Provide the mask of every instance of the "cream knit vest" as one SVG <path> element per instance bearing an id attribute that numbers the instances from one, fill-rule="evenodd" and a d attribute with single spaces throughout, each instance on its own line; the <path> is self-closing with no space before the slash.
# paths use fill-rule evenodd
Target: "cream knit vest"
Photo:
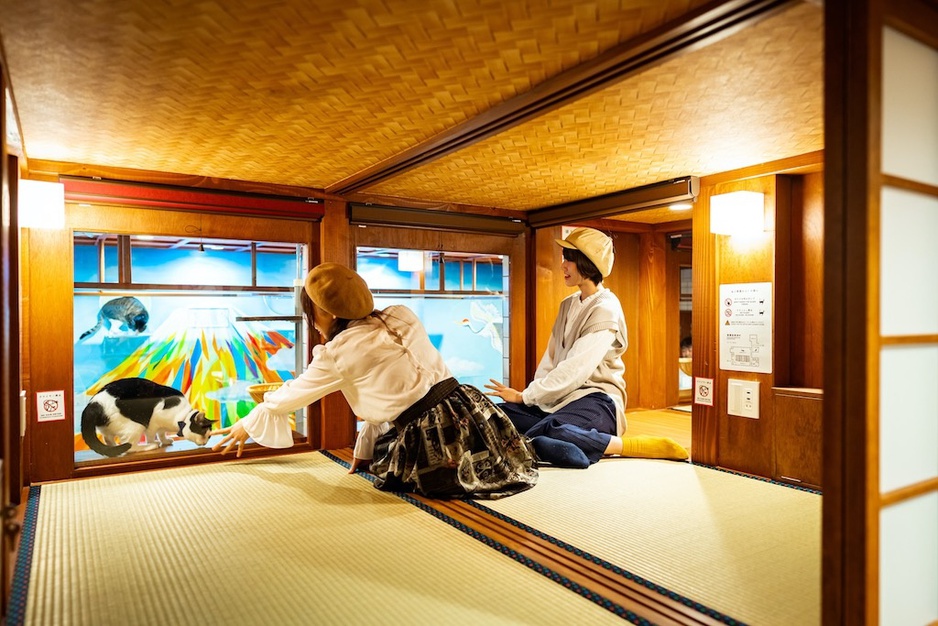
<path id="1" fill-rule="evenodd" d="M 625 368 L 621 356 L 628 348 L 627 329 L 620 302 L 610 290 L 605 289 L 581 311 L 572 324 L 570 334 L 564 336 L 565 321 L 573 302 L 573 298 L 566 298 L 562 303 L 551 334 L 549 349 L 556 364 L 563 360 L 577 338 L 593 332 L 612 330 L 615 334 L 615 341 L 603 360 L 582 387 L 565 397 L 547 412 L 553 412 L 573 401 L 595 392 L 602 391 L 611 397 L 616 405 L 617 421 L 617 434 L 621 435 L 626 429 L 625 410 L 627 400 L 624 377 Z"/>

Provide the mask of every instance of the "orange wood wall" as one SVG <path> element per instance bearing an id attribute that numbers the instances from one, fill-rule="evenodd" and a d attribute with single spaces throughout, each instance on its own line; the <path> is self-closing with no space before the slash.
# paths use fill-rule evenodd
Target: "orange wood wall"
<path id="1" fill-rule="evenodd" d="M 694 214 L 693 262 L 694 280 L 694 376 L 714 379 L 714 406 L 694 405 L 692 424 L 694 461 L 768 477 L 776 477 L 776 453 L 780 447 L 820 448 L 820 441 L 791 440 L 792 431 L 776 421 L 789 416 L 777 414 L 772 387 L 821 387 L 823 294 L 822 289 L 823 215 L 821 162 L 819 156 L 813 171 L 762 175 L 744 171 L 702 179 L 702 188 Z M 769 374 L 720 370 L 719 364 L 719 288 L 721 284 L 768 282 L 773 283 L 773 370 Z M 765 194 L 765 234 L 749 240 L 709 234 L 709 202 L 713 195 L 740 190 L 760 191 Z M 729 378 L 760 381 L 760 418 L 756 420 L 727 415 L 727 390 Z"/>

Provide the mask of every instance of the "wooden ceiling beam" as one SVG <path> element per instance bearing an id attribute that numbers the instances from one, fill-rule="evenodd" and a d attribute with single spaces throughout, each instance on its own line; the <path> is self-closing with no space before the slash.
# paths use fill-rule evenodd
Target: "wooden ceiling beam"
<path id="1" fill-rule="evenodd" d="M 420 166 L 533 119 L 545 113 L 583 97 L 676 56 L 706 46 L 732 34 L 800 0 L 716 0 L 686 15 L 647 34 L 619 44 L 594 59 L 567 70 L 541 83 L 529 91 L 496 105 L 479 115 L 432 137 L 411 148 L 335 183 L 326 189 L 329 194 L 349 195 Z"/>

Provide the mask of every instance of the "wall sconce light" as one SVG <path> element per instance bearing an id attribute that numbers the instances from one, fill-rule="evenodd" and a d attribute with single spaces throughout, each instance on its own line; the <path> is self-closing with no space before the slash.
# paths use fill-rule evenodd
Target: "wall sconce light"
<path id="1" fill-rule="evenodd" d="M 712 196 L 710 200 L 710 230 L 712 234 L 731 235 L 752 235 L 764 232 L 764 193 L 749 191 L 738 191 Z"/>
<path id="2" fill-rule="evenodd" d="M 18 219 L 20 228 L 45 229 L 63 229 L 65 225 L 65 195 L 63 183 L 23 179 L 18 182 Z"/>

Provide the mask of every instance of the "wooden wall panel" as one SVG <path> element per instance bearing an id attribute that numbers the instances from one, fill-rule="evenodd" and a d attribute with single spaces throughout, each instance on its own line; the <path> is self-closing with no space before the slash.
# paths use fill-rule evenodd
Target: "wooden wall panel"
<path id="1" fill-rule="evenodd" d="M 561 238 L 562 229 L 560 225 L 535 230 L 533 260 L 534 308 L 529 315 L 529 337 L 535 340 L 534 361 L 529 365 L 525 385 L 532 379 L 538 363 L 546 350 L 553 324 L 558 312 L 559 305 L 563 298 L 573 293 L 574 289 L 565 287 L 561 266 L 562 260 L 562 252 L 555 240 Z"/>
<path id="2" fill-rule="evenodd" d="M 694 461 L 775 478 L 777 449 L 794 450 L 803 442 L 795 440 L 778 441 L 777 433 L 806 433 L 776 428 L 777 411 L 771 387 L 801 387 L 820 388 L 823 356 L 821 331 L 823 310 L 823 154 L 817 153 L 795 161 L 790 169 L 779 161 L 779 175 L 765 175 L 767 166 L 725 173 L 701 179 L 701 192 L 694 210 L 693 267 L 694 279 L 693 314 L 694 377 L 714 379 L 714 406 L 694 404 L 692 426 Z M 725 371 L 719 368 L 719 285 L 751 282 L 773 282 L 773 369 L 771 374 Z M 757 239 L 746 240 L 709 234 L 709 208 L 711 196 L 737 190 L 765 192 L 765 234 Z M 727 390 L 729 378 L 760 381 L 761 416 L 757 420 L 727 415 Z"/>
<path id="3" fill-rule="evenodd" d="M 813 173 L 797 177 L 793 191 L 791 282 L 791 367 L 789 384 L 794 387 L 822 388 L 823 384 L 823 244 L 824 232 L 823 173 Z"/>
<path id="4" fill-rule="evenodd" d="M 512 331 L 509 342 L 510 370 L 509 385 L 517 389 L 523 388 L 526 384 L 525 373 L 531 360 L 529 350 L 529 330 L 527 322 L 527 313 L 531 295 L 528 288 L 529 280 L 527 269 L 528 265 L 528 251 L 530 238 L 526 235 L 513 238 L 510 256 L 510 288 L 511 292 L 510 307 L 510 324 Z"/>
<path id="5" fill-rule="evenodd" d="M 644 328 L 641 317 L 640 278 L 641 255 L 638 235 L 632 233 L 612 232 L 615 254 L 613 271 L 604 281 L 604 285 L 616 294 L 622 306 L 628 330 L 629 347 L 623 357 L 627 397 L 627 409 L 643 408 L 639 397 L 643 379 L 643 372 L 640 364 L 641 346 L 640 337 Z"/>
<path id="6" fill-rule="evenodd" d="M 714 386 L 719 426 L 719 465 L 733 469 L 762 476 L 772 476 L 775 466 L 774 429 L 772 422 L 771 403 L 774 374 L 719 370 L 719 338 L 717 309 L 710 312 L 710 319 L 715 327 L 716 355 L 717 365 Z M 774 242 L 774 210 L 766 210 L 767 233 L 749 238 L 716 236 L 717 279 L 715 287 L 718 295 L 720 284 L 774 282 L 775 249 Z M 761 416 L 758 420 L 727 415 L 727 394 L 728 382 L 730 378 L 760 381 Z M 714 195 L 739 190 L 755 191 L 765 193 L 765 207 L 774 207 L 776 202 L 776 177 L 769 176 L 715 186 Z M 787 303 L 774 298 L 775 309 Z M 773 349 L 777 352 L 778 344 L 773 333 Z"/>
<path id="7" fill-rule="evenodd" d="M 74 415 L 72 330 L 73 308 L 72 235 L 70 230 L 43 230 L 31 229 L 22 232 L 29 245 L 29 269 L 24 279 L 23 316 L 30 319 L 26 350 L 30 355 L 31 368 L 26 389 L 29 420 L 27 441 L 30 464 L 29 479 L 34 482 L 67 478 L 72 475 L 74 460 L 73 421 L 67 417 Z M 36 393 L 56 390 L 64 392 L 66 421 L 41 422 L 36 421 Z"/>
<path id="8" fill-rule="evenodd" d="M 817 489 L 821 488 L 822 411 L 823 401 L 823 393 L 820 389 L 784 387 L 773 389 L 775 416 L 775 437 L 777 442 L 776 469 L 773 475 L 777 480 L 799 484 Z"/>
<path id="9" fill-rule="evenodd" d="M 692 322 L 694 351 L 693 372 L 695 378 L 709 378 L 716 382 L 718 371 L 718 324 L 716 316 L 719 286 L 716 258 L 716 237 L 709 232 L 710 215 L 709 202 L 715 186 L 705 184 L 702 180 L 701 190 L 693 211 L 693 271 L 694 275 L 693 294 L 694 317 Z M 719 461 L 720 408 L 715 401 L 713 405 L 694 404 L 692 408 L 692 453 L 694 462 L 709 465 L 717 465 Z M 719 390 L 715 386 L 713 395 L 719 395 Z"/>
<path id="10" fill-rule="evenodd" d="M 350 446 L 354 442 L 356 430 L 356 421 L 347 402 L 341 393 L 333 393 L 323 398 L 319 404 L 319 411 L 310 416 L 310 434 L 314 447 L 325 449 L 336 449 Z M 352 229 L 348 222 L 346 202 L 327 198 L 325 202 L 325 212 L 321 225 L 319 254 L 311 254 L 311 262 L 314 266 L 322 262 L 333 262 L 354 268 L 355 250 L 352 242 L 353 234 Z M 319 334 L 314 330 L 313 334 L 318 342 Z"/>
<path id="11" fill-rule="evenodd" d="M 668 401 L 667 391 L 669 375 L 672 371 L 676 380 L 677 363 L 675 359 L 673 369 L 669 370 L 668 318 L 670 309 L 668 297 L 668 268 L 665 235 L 660 232 L 651 232 L 640 235 L 640 284 L 639 291 L 641 332 L 637 333 L 640 349 L 639 364 L 645 384 L 641 385 L 639 396 L 639 407 L 650 409 L 664 408 Z M 670 313 L 675 325 L 677 310 Z"/>

